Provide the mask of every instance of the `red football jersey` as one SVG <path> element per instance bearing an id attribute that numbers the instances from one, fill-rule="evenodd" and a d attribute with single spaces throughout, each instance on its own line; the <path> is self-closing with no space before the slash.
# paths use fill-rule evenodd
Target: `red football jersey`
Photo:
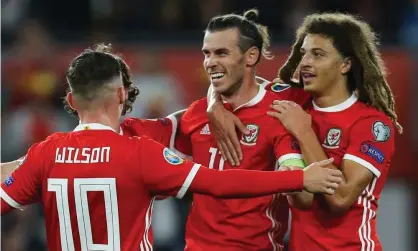
<path id="1" fill-rule="evenodd" d="M 121 135 L 128 136 L 141 136 L 145 135 L 162 144 L 167 147 L 173 148 L 178 123 L 174 116 L 171 115 L 164 118 L 154 119 L 125 118 L 121 126 Z"/>
<path id="2" fill-rule="evenodd" d="M 379 199 L 386 180 L 388 171 L 394 151 L 394 129 L 392 121 L 383 113 L 357 100 L 354 93 L 348 100 L 336 106 L 325 108 L 319 108 L 311 103 L 307 111 L 312 115 L 313 125 L 325 151 L 329 157 L 334 157 L 336 166 L 340 166 L 343 160 L 350 160 L 358 163 L 373 172 L 374 178 L 345 215 L 339 217 L 333 216 L 323 209 L 316 197 L 312 209 L 308 211 L 302 211 L 292 208 L 292 221 L 290 238 L 290 250 L 295 251 L 317 250 L 342 251 L 362 250 L 367 251 L 378 251 L 382 250 L 376 231 L 376 215 Z"/>
<path id="3" fill-rule="evenodd" d="M 193 203 L 186 227 L 186 251 L 205 250 L 258 250 L 283 250 L 283 237 L 287 230 L 289 209 L 286 197 L 277 195 L 248 199 L 238 199 L 222 200 L 208 196 L 195 194 L 193 198 Z M 239 167 L 233 167 L 221 157 L 206 114 L 207 104 L 206 98 L 194 102 L 187 110 L 180 122 L 180 134 L 176 139 L 176 149 L 187 155 L 192 155 L 194 161 L 214 169 L 224 170 L 237 168 L 257 170 L 274 171 L 277 167 L 276 163 L 291 159 L 301 159 L 300 151 L 296 142 L 293 138 L 284 128 L 279 121 L 265 114 L 273 100 L 278 96 L 265 90 L 265 85 L 260 85 L 258 94 L 249 102 L 237 108 L 233 111 L 249 129 L 251 134 L 247 136 L 240 136 L 244 159 Z M 226 109 L 232 111 L 230 104 L 225 104 Z M 252 186 L 251 182 L 248 186 Z"/>
<path id="4" fill-rule="evenodd" d="M 148 237 L 150 232 L 152 204 L 154 196 L 158 194 L 181 197 L 185 194 L 200 166 L 177 157 L 168 149 L 148 138 L 135 138 L 123 137 L 113 132 L 110 127 L 97 124 L 85 124 L 78 126 L 74 132 L 55 134 L 43 142 L 33 145 L 19 167 L 1 184 L 2 214 L 16 208 L 20 209 L 31 203 L 40 202 L 44 205 L 48 245 L 49 250 L 71 251 L 76 250 L 152 250 L 152 244 Z"/>
<path id="5" fill-rule="evenodd" d="M 309 93 L 305 92 L 303 88 L 299 88 L 293 87 L 287 84 L 275 83 L 271 83 L 266 81 L 261 85 L 265 86 L 265 89 L 274 93 L 276 93 L 279 95 L 275 98 L 278 100 L 287 100 L 292 101 L 302 106 L 303 107 L 311 100 L 311 96 Z"/>

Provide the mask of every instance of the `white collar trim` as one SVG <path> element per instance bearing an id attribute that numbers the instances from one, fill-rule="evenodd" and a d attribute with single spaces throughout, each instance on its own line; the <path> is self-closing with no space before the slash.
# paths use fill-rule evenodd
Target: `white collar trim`
<path id="1" fill-rule="evenodd" d="M 234 111 L 236 111 L 244 107 L 250 107 L 255 105 L 261 101 L 264 97 L 267 91 L 266 90 L 263 85 L 259 85 L 259 89 L 258 92 L 254 98 L 253 98 L 248 102 L 241 105 L 234 109 Z"/>
<path id="2" fill-rule="evenodd" d="M 110 130 L 115 132 L 111 127 L 98 123 L 86 123 L 84 124 L 80 123 L 73 131 L 91 130 Z M 119 134 L 122 135 L 123 135 L 123 132 L 121 127 L 120 130 Z"/>
<path id="3" fill-rule="evenodd" d="M 337 105 L 329 107 L 326 107 L 322 108 L 316 105 L 314 101 L 312 101 L 314 109 L 318 111 L 325 112 L 339 112 L 349 108 L 350 107 L 358 100 L 358 97 L 354 91 L 353 93 L 348 99 L 341 103 Z"/>

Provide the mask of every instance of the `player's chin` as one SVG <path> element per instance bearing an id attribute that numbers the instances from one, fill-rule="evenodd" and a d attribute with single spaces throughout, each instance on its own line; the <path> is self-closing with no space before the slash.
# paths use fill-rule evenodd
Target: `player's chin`
<path id="1" fill-rule="evenodd" d="M 213 88 L 216 93 L 221 94 L 225 93 L 229 88 L 227 84 L 222 81 L 214 81 L 216 82 L 212 82 L 212 84 Z"/>
<path id="2" fill-rule="evenodd" d="M 315 93 L 319 92 L 320 90 L 320 86 L 316 83 L 314 82 L 316 81 L 311 81 L 313 82 L 305 82 L 303 83 L 303 87 L 306 92 Z"/>

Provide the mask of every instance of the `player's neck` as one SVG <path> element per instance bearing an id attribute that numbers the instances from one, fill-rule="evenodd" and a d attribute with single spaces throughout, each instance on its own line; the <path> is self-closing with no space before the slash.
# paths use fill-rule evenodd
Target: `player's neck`
<path id="1" fill-rule="evenodd" d="M 317 106 L 322 108 L 331 107 L 342 103 L 348 99 L 352 94 L 349 90 L 348 87 L 347 83 L 345 81 L 341 81 L 341 83 L 338 83 L 334 85 L 330 88 L 325 91 L 325 92 L 318 94 L 313 94 L 313 99 L 314 101 Z"/>
<path id="2" fill-rule="evenodd" d="M 222 96 L 222 100 L 230 104 L 233 110 L 240 106 L 246 103 L 247 103 L 254 98 L 257 94 L 259 90 L 259 86 L 257 84 L 255 76 L 251 76 L 253 77 L 247 78 L 244 77 L 243 82 L 241 85 L 232 95 L 228 96 Z"/>
<path id="3" fill-rule="evenodd" d="M 83 124 L 96 123 L 111 127 L 115 132 L 119 133 L 120 128 L 120 124 L 119 119 L 115 116 L 108 116 L 110 115 L 102 112 L 94 111 L 88 112 L 90 111 L 85 111 L 83 112 L 79 112 L 80 124 Z"/>

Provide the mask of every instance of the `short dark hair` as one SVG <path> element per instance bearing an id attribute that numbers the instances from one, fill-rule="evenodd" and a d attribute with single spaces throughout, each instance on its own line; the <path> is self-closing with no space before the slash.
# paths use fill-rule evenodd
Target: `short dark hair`
<path id="1" fill-rule="evenodd" d="M 119 56 L 112 53 L 110 45 L 98 44 L 92 49 L 87 49 L 73 60 L 68 70 L 66 75 L 69 87 L 68 91 L 72 91 L 74 95 L 78 95 L 84 99 L 88 100 L 92 100 L 105 82 L 111 79 L 122 75 L 123 86 L 128 89 L 128 99 L 126 100 L 122 115 L 124 115 L 132 110 L 132 105 L 139 94 L 139 89 L 135 86 L 132 80 L 132 75 L 129 67 L 125 61 Z M 71 114 L 78 116 L 77 111 L 76 111 L 70 107 L 66 99 L 64 97 L 64 109 Z"/>
<path id="2" fill-rule="evenodd" d="M 262 55 L 268 59 L 272 59 L 272 53 L 268 49 L 270 45 L 270 39 L 267 27 L 257 23 L 255 21 L 258 17 L 259 13 L 257 9 L 252 9 L 247 11 L 242 15 L 233 14 L 228 14 L 214 17 L 209 22 L 205 31 L 210 32 L 222 31 L 227 29 L 231 29 L 235 28 L 239 30 L 240 36 L 239 46 L 242 52 L 246 51 L 250 48 L 254 46 L 258 48 L 260 52 L 260 55 L 256 62 L 258 63 Z"/>
<path id="3" fill-rule="evenodd" d="M 300 50 L 305 37 L 309 34 L 316 34 L 323 35 L 332 40 L 333 45 L 343 57 L 351 57 L 353 62 L 351 69 L 347 74 L 348 80 L 348 86 L 351 91 L 357 90 L 361 101 L 382 111 L 392 120 L 399 132 L 402 132 L 402 127 L 397 120 L 397 115 L 395 111 L 395 101 L 390 87 L 386 78 L 386 70 L 380 53 L 378 49 L 379 42 L 376 35 L 368 24 L 359 18 L 353 15 L 338 13 L 323 13 L 319 14 L 312 14 L 307 16 L 297 31 L 296 36 L 296 40 L 292 47 L 292 51 L 287 61 L 281 68 L 279 72 L 279 77 L 285 82 L 292 83 L 291 78 L 301 61 L 302 57 Z"/>

